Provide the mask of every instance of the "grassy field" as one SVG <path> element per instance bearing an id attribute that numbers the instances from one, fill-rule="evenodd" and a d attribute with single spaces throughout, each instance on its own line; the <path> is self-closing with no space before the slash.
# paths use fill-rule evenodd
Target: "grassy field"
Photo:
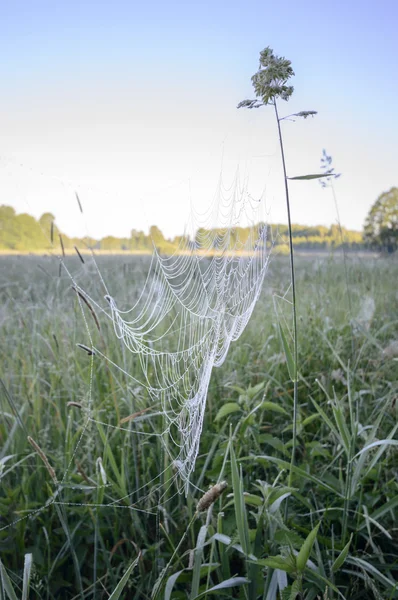
<path id="1" fill-rule="evenodd" d="M 297 258 L 297 282 L 299 338 L 299 385 L 298 444 L 294 469 L 290 474 L 293 390 L 278 329 L 278 319 L 291 313 L 288 301 L 280 299 L 289 288 L 289 258 L 280 256 L 273 260 L 255 312 L 241 339 L 232 345 L 224 366 L 213 371 L 199 456 L 189 495 L 177 493 L 170 461 L 156 433 L 162 425 L 144 392 L 104 361 L 77 348 L 76 343 L 89 345 L 79 304 L 69 279 L 53 257 L 0 257 L 0 343 L 2 380 L 0 399 L 0 549 L 1 559 L 0 598 L 23 598 L 25 555 L 32 554 L 29 598 L 40 599 L 115 598 L 125 582 L 120 599 L 188 599 L 212 597 L 273 600 L 279 598 L 398 599 L 398 485 L 397 481 L 398 349 L 398 262 L 395 258 L 348 257 L 348 293 L 342 257 L 314 256 Z M 138 296 L 148 267 L 148 257 L 100 257 L 100 270 L 122 304 Z M 111 327 L 101 323 L 100 335 L 86 306 L 85 315 L 104 352 L 131 374 L 139 373 L 139 364 L 119 344 Z M 76 257 L 66 257 L 66 264 L 90 292 L 98 289 L 99 278 L 91 264 L 81 265 Z M 210 486 L 223 479 L 229 485 L 205 513 L 196 513 L 197 502 Z M 87 422 L 85 409 L 91 385 L 94 421 Z M 120 430 L 120 419 L 136 414 Z M 27 441 L 30 435 L 43 453 Z M 121 579 L 130 565 L 127 582 Z"/>

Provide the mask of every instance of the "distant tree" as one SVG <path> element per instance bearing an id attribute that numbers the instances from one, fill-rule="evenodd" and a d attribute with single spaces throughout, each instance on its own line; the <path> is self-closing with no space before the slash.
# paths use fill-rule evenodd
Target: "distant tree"
<path id="1" fill-rule="evenodd" d="M 41 226 L 44 229 L 46 234 L 49 235 L 50 233 L 51 228 L 51 224 L 55 221 L 55 216 L 51 213 L 45 213 L 39 218 L 39 222 Z"/>
<path id="2" fill-rule="evenodd" d="M 149 231 L 149 235 L 152 240 L 154 245 L 157 247 L 161 246 L 164 242 L 165 240 L 163 234 L 159 228 L 157 226 L 153 225 L 154 226 L 151 226 Z"/>
<path id="3" fill-rule="evenodd" d="M 365 222 L 364 231 L 364 241 L 371 246 L 390 253 L 395 252 L 398 248 L 398 187 L 392 187 L 389 191 L 382 193 L 371 208 Z"/>
<path id="4" fill-rule="evenodd" d="M 177 247 L 176 248 L 184 250 L 191 247 L 191 244 L 189 236 L 185 235 L 180 235 L 174 237 L 171 242 L 173 246 Z"/>
<path id="5" fill-rule="evenodd" d="M 38 223 L 34 217 L 26 213 L 18 214 L 15 220 L 18 233 L 18 240 L 14 248 L 20 251 L 30 251 L 43 249 L 43 238 L 42 231 Z"/>
<path id="6" fill-rule="evenodd" d="M 155 246 L 157 251 L 161 254 L 169 255 L 174 253 L 176 249 L 174 245 L 168 240 L 164 238 L 162 231 L 156 226 L 154 225 L 150 227 L 149 234 L 149 238 L 151 242 L 152 247 Z"/>
<path id="7" fill-rule="evenodd" d="M 102 238 L 100 242 L 100 249 L 106 251 L 116 251 L 121 250 L 121 241 L 120 239 L 113 236 L 107 236 L 103 238 Z"/>
<path id="8" fill-rule="evenodd" d="M 43 249 L 51 247 L 50 242 L 51 230 L 53 233 L 53 240 L 55 244 L 59 243 L 58 237 L 60 233 L 58 229 L 54 224 L 55 220 L 55 216 L 51 213 L 43 213 L 38 222 L 39 224 L 41 233 L 41 237 L 40 244 Z M 63 239 L 64 245 L 65 247 L 65 239 Z"/>
<path id="9" fill-rule="evenodd" d="M 19 239 L 19 234 L 17 226 L 16 216 L 16 212 L 13 208 L 8 206 L 2 205 L 0 208 L 0 248 L 15 249 Z"/>
<path id="10" fill-rule="evenodd" d="M 124 251 L 128 251 L 130 248 L 130 239 L 128 238 L 120 238 L 120 249 Z"/>
<path id="11" fill-rule="evenodd" d="M 130 251 L 151 251 L 153 247 L 152 242 L 149 236 L 145 235 L 144 231 L 133 229 L 132 228 L 130 236 Z"/>

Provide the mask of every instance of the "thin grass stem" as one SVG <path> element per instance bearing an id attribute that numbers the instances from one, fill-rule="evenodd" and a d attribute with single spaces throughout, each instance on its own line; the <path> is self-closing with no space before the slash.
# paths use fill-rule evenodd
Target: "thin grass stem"
<path id="1" fill-rule="evenodd" d="M 288 221 L 289 243 L 290 267 L 292 290 L 293 329 L 294 343 L 293 355 L 294 357 L 294 373 L 293 410 L 292 452 L 288 483 L 290 488 L 292 484 L 293 469 L 295 462 L 295 458 L 297 442 L 297 423 L 298 401 L 298 379 L 297 375 L 298 355 L 297 317 L 296 294 L 294 259 L 294 254 L 292 234 L 291 217 L 289 191 L 284 151 L 283 140 L 276 100 L 274 100 L 274 107 L 278 130 L 280 147 L 285 187 L 285 192 L 287 212 Z M 288 502 L 286 502 L 286 514 L 288 509 Z"/>

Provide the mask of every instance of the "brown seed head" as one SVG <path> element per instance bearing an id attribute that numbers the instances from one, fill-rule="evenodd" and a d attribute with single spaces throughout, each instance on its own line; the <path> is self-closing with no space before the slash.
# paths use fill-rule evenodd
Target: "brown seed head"
<path id="1" fill-rule="evenodd" d="M 78 402 L 72 401 L 71 401 L 67 403 L 67 407 L 75 407 L 81 409 L 83 408 L 82 404 Z"/>
<path id="2" fill-rule="evenodd" d="M 55 472 L 53 468 L 50 464 L 46 456 L 43 451 L 37 443 L 29 436 L 27 437 L 28 441 L 37 453 L 43 462 L 47 469 L 56 486 L 57 484 L 58 486 L 58 481 Z"/>
<path id="3" fill-rule="evenodd" d="M 197 505 L 197 512 L 201 512 L 205 511 L 215 502 L 228 486 L 227 481 L 223 481 L 216 484 L 209 489 L 202 497 L 199 501 Z"/>

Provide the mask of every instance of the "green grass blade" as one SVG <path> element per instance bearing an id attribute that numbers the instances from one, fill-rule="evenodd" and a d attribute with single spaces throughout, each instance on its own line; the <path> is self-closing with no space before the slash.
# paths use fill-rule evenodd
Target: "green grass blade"
<path id="1" fill-rule="evenodd" d="M 297 366 L 295 362 L 287 340 L 282 326 L 280 322 L 278 322 L 278 326 L 281 339 L 286 359 L 289 375 L 292 382 L 297 381 Z"/>
<path id="2" fill-rule="evenodd" d="M 334 434 L 337 440 L 339 439 L 339 434 L 338 430 L 330 419 L 325 412 L 312 397 L 310 397 L 312 402 L 315 407 L 317 411 L 329 428 Z"/>
<path id="3" fill-rule="evenodd" d="M 126 585 L 131 574 L 133 570 L 137 565 L 141 556 L 139 554 L 130 565 L 120 580 L 116 587 L 112 593 L 107 600 L 118 600 Z"/>
<path id="4" fill-rule="evenodd" d="M 381 446 L 385 447 L 390 446 L 398 446 L 398 440 L 386 439 L 382 440 L 380 440 L 373 442 L 370 444 L 361 449 L 354 457 L 355 458 L 375 447 Z"/>
<path id="5" fill-rule="evenodd" d="M 216 422 L 223 419 L 230 414 L 241 410 L 241 408 L 239 404 L 235 402 L 230 402 L 223 404 L 219 410 L 214 420 L 214 422 Z"/>
<path id="6" fill-rule="evenodd" d="M 15 593 L 9 577 L 4 566 L 0 559 L 0 574 L 3 593 L 5 592 L 10 600 L 18 600 L 18 599 Z"/>
<path id="7" fill-rule="evenodd" d="M 348 555 L 350 545 L 352 540 L 353 535 L 352 533 L 350 539 L 334 562 L 331 569 L 333 573 L 336 573 L 341 567 L 344 563 Z"/>
<path id="8" fill-rule="evenodd" d="M 32 565 L 32 558 L 33 560 L 32 554 L 28 553 L 30 554 L 25 554 L 24 568 L 23 577 L 23 581 L 22 600 L 28 600 L 30 584 L 30 580 Z"/>
<path id="9" fill-rule="evenodd" d="M 312 548 L 313 546 L 319 529 L 320 523 L 318 523 L 314 529 L 309 533 L 300 550 L 296 558 L 296 563 L 298 571 L 304 571 L 311 553 Z"/>
<path id="10" fill-rule="evenodd" d="M 346 558 L 346 562 L 357 567 L 359 567 L 364 570 L 385 586 L 387 588 L 392 589 L 396 589 L 396 582 L 392 581 L 383 574 L 373 565 L 368 561 L 361 558 L 351 556 Z"/>
<path id="11" fill-rule="evenodd" d="M 333 407 L 333 412 L 336 424 L 338 429 L 341 442 L 344 447 L 347 457 L 351 456 L 350 455 L 350 437 L 344 417 L 340 407 Z"/>
<path id="12" fill-rule="evenodd" d="M 172 591 L 175 584 L 178 578 L 185 570 L 186 569 L 181 569 L 183 570 L 178 571 L 170 576 L 167 581 L 166 583 L 164 595 L 164 600 L 170 600 Z"/>
<path id="13" fill-rule="evenodd" d="M 246 556 L 248 556 L 250 551 L 249 540 L 249 533 L 246 509 L 243 492 L 242 480 L 239 474 L 236 458 L 232 442 L 230 442 L 231 469 L 233 493 L 234 497 L 236 522 L 240 543 Z"/>
<path id="14" fill-rule="evenodd" d="M 331 492 L 332 492 L 342 498 L 343 496 L 338 490 L 325 482 L 314 476 L 308 473 L 301 468 L 294 465 L 293 466 L 288 462 L 283 460 L 276 457 L 265 455 L 259 456 L 246 458 L 240 460 L 247 460 L 264 461 L 264 462 L 268 461 L 274 463 L 280 467 L 287 470 L 292 469 L 293 472 L 298 475 L 302 478 L 307 479 L 315 483 L 322 488 Z"/>
<path id="15" fill-rule="evenodd" d="M 323 173 L 319 174 L 311 174 L 299 176 L 291 177 L 287 177 L 288 180 L 308 180 L 319 179 L 325 177 L 330 177 L 330 174 L 326 174 Z"/>
<path id="16" fill-rule="evenodd" d="M 212 594 L 217 593 L 221 590 L 227 589 L 244 585 L 250 583 L 249 579 L 242 577 L 233 577 L 228 580 L 226 580 L 199 594 L 194 600 L 198 600 L 208 594 Z"/>
<path id="17" fill-rule="evenodd" d="M 398 495 L 396 495 L 393 499 L 387 502 L 373 513 L 370 517 L 371 519 L 375 521 L 386 514 L 388 512 L 393 512 L 398 506 Z M 364 528 L 366 525 L 365 521 L 359 528 L 360 529 Z"/>
<path id="18" fill-rule="evenodd" d="M 196 547 L 194 551 L 194 560 L 192 582 L 191 592 L 190 596 L 191 600 L 193 600 L 198 595 L 200 582 L 201 566 L 202 566 L 203 550 L 207 534 L 208 529 L 207 525 L 203 525 L 200 529 L 197 539 Z"/>

